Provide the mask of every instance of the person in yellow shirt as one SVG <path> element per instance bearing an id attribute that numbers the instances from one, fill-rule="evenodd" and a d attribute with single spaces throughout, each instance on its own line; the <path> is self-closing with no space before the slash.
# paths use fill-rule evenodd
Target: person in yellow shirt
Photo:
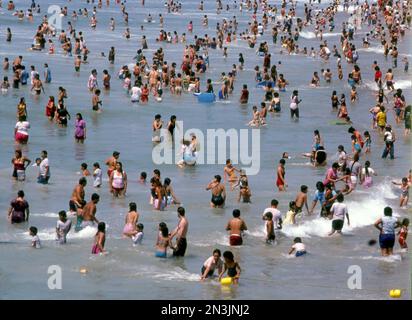
<path id="1" fill-rule="evenodd" d="M 384 106 L 381 106 L 379 111 L 376 117 L 378 127 L 379 127 L 381 132 L 383 132 L 386 126 L 386 114 Z"/>

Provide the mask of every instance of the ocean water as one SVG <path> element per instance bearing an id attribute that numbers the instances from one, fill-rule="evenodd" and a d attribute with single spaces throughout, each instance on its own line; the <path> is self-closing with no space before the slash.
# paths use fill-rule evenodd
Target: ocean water
<path id="1" fill-rule="evenodd" d="M 116 75 L 121 66 L 132 63 L 142 35 L 147 35 L 150 49 L 144 52 L 150 61 L 153 51 L 161 46 L 165 49 L 165 61 L 181 63 L 183 45 L 159 44 L 154 40 L 160 29 L 158 23 L 146 24 L 142 21 L 149 12 L 158 20 L 157 13 L 164 14 L 166 31 L 187 32 L 186 25 L 192 19 L 194 26 L 193 35 L 215 34 L 215 24 L 236 14 L 240 31 L 246 29 L 252 12 L 233 10 L 216 14 L 213 1 L 205 1 L 205 13 L 197 11 L 198 1 L 183 1 L 183 14 L 168 14 L 162 1 L 148 1 L 143 9 L 137 1 L 126 2 L 132 38 L 128 41 L 121 36 L 125 29 L 118 6 L 103 7 L 98 13 L 97 30 L 91 30 L 86 19 L 82 17 L 74 24 L 76 29 L 83 32 L 90 51 L 89 64 L 82 65 L 80 74 L 74 73 L 73 58 L 63 56 L 55 38 L 57 53 L 53 56 L 46 53 L 29 51 L 36 26 L 47 9 L 43 4 L 41 16 L 35 16 L 35 22 L 19 21 L 3 8 L 0 13 L 0 59 L 22 55 L 26 68 L 33 64 L 42 73 L 44 63 L 48 63 L 54 80 L 45 86 L 46 94 L 36 98 L 24 87 L 0 97 L 0 212 L 4 212 L 0 219 L 0 298 L 83 299 L 388 299 L 388 290 L 398 288 L 404 289 L 402 298 L 410 298 L 410 255 L 402 252 L 396 243 L 394 257 L 382 259 L 378 246 L 369 246 L 368 241 L 379 236 L 372 224 L 382 215 L 384 206 L 391 205 L 398 217 L 410 216 L 410 209 L 398 209 L 399 189 L 393 187 L 390 181 L 405 176 L 410 168 L 411 138 L 403 136 L 403 125 L 396 126 L 392 112 L 387 116 L 397 135 L 395 160 L 382 160 L 383 138 L 371 128 L 369 108 L 373 106 L 375 90 L 371 65 L 376 59 L 383 70 L 390 68 L 390 61 L 384 61 L 380 44 L 372 39 L 370 49 L 360 49 L 359 63 L 364 81 L 358 89 L 359 99 L 354 105 L 348 103 L 349 114 L 359 132 L 370 130 L 372 138 L 372 153 L 361 158 L 362 163 L 368 159 L 378 174 L 373 188 L 366 190 L 361 188 L 346 198 L 352 226 L 344 226 L 342 237 L 327 237 L 331 222 L 315 217 L 304 217 L 297 226 L 286 227 L 278 234 L 276 246 L 265 245 L 265 234 L 261 214 L 273 198 L 279 199 L 281 213 L 286 213 L 288 204 L 303 184 L 309 185 L 309 198 L 313 197 L 316 181 L 323 180 L 326 168 L 312 168 L 300 154 L 311 150 L 313 130 L 319 129 L 324 139 L 330 165 L 339 143 L 350 151 L 350 136 L 346 127 L 330 124 L 337 116 L 331 111 L 330 98 L 332 90 L 349 95 L 350 89 L 345 81 L 338 81 L 334 57 L 328 62 L 301 56 L 281 54 L 279 44 L 273 47 L 269 29 L 258 41 L 269 41 L 273 64 L 281 61 L 278 69 L 290 83 L 286 93 L 281 93 L 282 113 L 267 116 L 268 125 L 260 130 L 260 172 L 248 178 L 252 193 L 252 204 L 237 204 L 237 192 L 229 192 L 225 209 L 209 208 L 210 193 L 204 189 L 215 174 L 223 174 L 223 164 L 209 164 L 181 169 L 174 165 L 155 165 L 152 160 L 151 122 L 155 114 L 160 113 L 165 121 L 174 113 L 186 128 L 211 129 L 245 129 L 252 116 L 252 106 L 260 104 L 263 97 L 262 89 L 255 88 L 253 67 L 262 64 L 262 59 L 241 40 L 228 45 L 229 57 L 224 59 L 221 50 L 209 50 L 211 68 L 201 77 L 203 90 L 207 77 L 219 82 L 220 72 L 231 72 L 231 64 L 238 64 L 238 53 L 244 53 L 246 69 L 238 73 L 234 93 L 228 101 L 207 105 L 199 104 L 190 93 L 174 98 L 167 90 L 160 104 L 151 97 L 148 105 L 132 105 Z M 72 190 L 79 179 L 79 164 L 99 162 L 104 172 L 104 162 L 114 150 L 118 150 L 129 179 L 128 193 L 126 199 L 114 199 L 109 193 L 105 174 L 97 212 L 98 219 L 107 223 L 106 256 L 94 256 L 90 254 L 95 232 L 92 228 L 68 235 L 68 245 L 60 246 L 53 241 L 58 211 L 67 209 Z M 177 223 L 176 206 L 170 206 L 163 212 L 154 212 L 149 203 L 149 187 L 138 183 L 139 172 L 146 171 L 150 177 L 154 168 L 159 168 L 163 178 L 170 177 L 176 193 L 185 207 L 190 225 L 187 254 L 183 259 L 158 259 L 153 256 L 158 222 L 165 221 L 171 230 Z M 36 184 L 37 168 L 28 167 L 26 183 L 12 182 L 10 161 L 15 149 L 13 134 L 17 101 L 23 95 L 27 100 L 29 120 L 31 124 L 29 144 L 23 148 L 23 153 L 33 161 L 43 149 L 48 150 L 52 176 L 49 186 Z M 201 265 L 214 248 L 232 251 L 243 270 L 238 287 L 223 288 L 215 281 L 198 282 Z M 49 95 L 57 95 L 58 86 L 66 87 L 68 93 L 67 106 L 72 116 L 81 111 L 87 123 L 88 136 L 84 145 L 76 144 L 73 137 L 75 124 L 71 120 L 67 128 L 60 128 L 46 119 L 44 111 Z M 112 76 L 112 90 L 102 94 L 103 113 L 93 114 L 90 104 L 91 97 L 86 87 L 89 74 L 96 67 L 100 84 L 103 69 L 107 69 Z M 143 246 L 132 247 L 131 241 L 122 238 L 124 217 L 131 201 L 137 202 L 145 233 Z M 31 211 L 30 224 L 10 225 L 5 217 L 9 204 L 19 189 L 24 189 Z M 249 228 L 242 247 L 229 247 L 225 227 L 234 208 L 239 208 Z M 286 150 L 293 156 L 286 165 L 287 192 L 279 193 L 275 187 L 277 161 Z M 328 67 L 334 72 L 333 82 L 314 89 L 309 86 L 312 73 Z M 290 93 L 297 88 L 303 101 L 298 122 L 290 121 L 288 107 Z M 403 89 L 407 101 L 412 101 L 410 76 L 399 67 L 395 72 L 395 87 Z M 62 290 L 48 290 L 49 265 L 59 265 L 62 269 Z M 287 253 L 295 236 L 301 236 L 309 251 L 306 257 L 290 258 Z M 348 268 L 354 265 L 362 268 L 362 290 L 350 290 L 347 285 L 349 277 Z M 314 38 L 313 25 L 302 33 L 298 46 L 319 47 L 319 41 Z M 27 230 L 30 225 L 38 227 L 43 249 L 31 249 Z M 69 7 L 69 12 L 86 6 L 91 13 L 93 5 L 82 2 L 54 1 L 59 5 Z M 239 91 L 244 82 L 250 88 L 249 105 L 239 105 Z M 411 53 L 410 31 L 399 43 L 400 54 Z M 106 52 L 114 45 L 117 53 L 114 67 L 99 52 Z M 339 42 L 339 29 L 326 35 L 330 48 Z M 4 31 L 8 26 L 12 29 L 13 41 L 6 44 Z M 350 17 L 347 13 L 338 12 L 335 26 Z M 200 21 L 204 13 L 209 15 L 209 28 L 203 28 Z M 94 191 L 90 177 L 85 191 L 87 200 Z M 116 31 L 109 31 L 109 21 L 112 16 L 116 21 Z M 26 9 L 27 1 L 15 0 L 17 8 Z M 353 66 L 342 62 L 345 78 Z M 361 48 L 362 33 L 355 36 L 355 44 Z M 298 12 L 302 16 L 303 3 L 299 1 Z M 83 266 L 89 271 L 86 275 L 78 272 Z M 1 71 L 0 75 L 12 77 L 12 73 Z M 63 21 L 64 27 L 71 15 Z"/>

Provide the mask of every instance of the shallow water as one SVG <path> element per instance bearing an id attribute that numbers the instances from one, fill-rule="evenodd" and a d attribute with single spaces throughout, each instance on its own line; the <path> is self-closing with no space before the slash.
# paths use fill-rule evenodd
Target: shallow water
<path id="1" fill-rule="evenodd" d="M 244 71 L 238 73 L 234 95 L 230 97 L 230 103 L 201 104 L 190 94 L 172 98 L 167 91 L 162 104 L 152 101 L 147 105 L 132 105 L 116 76 L 118 69 L 125 64 L 129 64 L 140 45 L 140 26 L 147 13 L 164 14 L 166 30 L 184 32 L 190 18 L 194 23 L 194 33 L 214 35 L 215 23 L 225 17 L 230 19 L 234 12 L 215 14 L 214 2 L 206 2 L 210 26 L 203 31 L 196 1 L 184 1 L 183 15 L 168 15 L 161 1 L 148 2 L 145 9 L 128 2 L 129 22 L 132 38 L 128 41 L 121 37 L 125 29 L 118 8 L 105 8 L 98 13 L 98 28 L 93 32 L 83 17 L 76 22 L 76 30 L 83 30 L 90 50 L 89 64 L 82 65 L 80 75 L 75 74 L 72 58 L 62 56 L 60 49 L 55 56 L 28 51 L 39 15 L 34 18 L 36 23 L 20 22 L 3 9 L 0 16 L 0 30 L 10 25 L 14 39 L 9 45 L 0 34 L 0 60 L 23 54 L 26 68 L 33 64 L 41 73 L 44 62 L 50 65 L 53 82 L 45 86 L 46 94 L 37 99 L 23 88 L 0 97 L 0 200 L 0 261 L 0 298 L 89 299 L 368 299 L 387 299 L 389 289 L 404 288 L 403 298 L 410 298 L 410 268 L 409 255 L 401 252 L 396 243 L 394 259 L 381 259 L 378 246 L 368 246 L 368 241 L 379 236 L 372 223 L 381 216 L 385 205 L 392 205 L 399 217 L 410 216 L 410 209 L 398 210 L 399 190 L 392 187 L 390 181 L 404 176 L 410 168 L 411 137 L 403 138 L 403 126 L 395 126 L 393 115 L 389 115 L 389 122 L 394 125 L 397 137 L 395 161 L 379 159 L 383 145 L 382 138 L 370 128 L 371 119 L 368 110 L 374 104 L 371 63 L 376 59 L 383 70 L 391 65 L 380 54 L 380 44 L 372 40 L 370 50 L 359 50 L 359 62 L 365 82 L 358 90 L 360 100 L 347 108 L 355 126 L 360 132 L 370 130 L 372 137 L 372 154 L 362 157 L 362 162 L 368 159 L 378 174 L 373 188 L 356 192 L 347 198 L 352 227 L 343 227 L 344 236 L 326 238 L 331 223 L 314 217 L 303 219 L 298 226 L 286 228 L 279 233 L 276 246 L 265 245 L 262 212 L 274 197 L 279 200 L 282 213 L 286 212 L 289 201 L 294 199 L 302 183 L 308 185 L 311 199 L 317 180 L 323 180 L 325 168 L 312 168 L 299 154 L 310 151 L 313 130 L 320 129 L 329 157 L 333 157 L 338 144 L 343 144 L 350 151 L 350 137 L 346 127 L 329 124 L 337 117 L 331 112 L 330 97 L 332 89 L 349 96 L 349 86 L 336 79 L 336 62 L 332 59 L 327 63 L 307 57 L 280 55 L 279 46 L 271 47 L 272 63 L 282 62 L 278 69 L 290 83 L 287 93 L 282 93 L 282 114 L 268 116 L 268 125 L 261 129 L 261 167 L 258 175 L 249 177 L 253 204 L 236 204 L 237 193 L 229 192 L 226 209 L 209 209 L 210 194 L 203 189 L 215 174 L 223 174 L 223 165 L 205 165 L 181 169 L 173 165 L 155 165 L 152 161 L 151 123 L 154 115 L 160 113 L 165 121 L 174 113 L 186 128 L 211 129 L 244 129 L 251 118 L 251 107 L 260 103 L 264 93 L 255 87 L 253 67 L 263 61 L 242 40 L 228 46 L 229 56 L 225 61 L 220 50 L 209 50 L 211 66 L 206 75 L 201 76 L 203 89 L 206 77 L 218 81 L 221 72 L 230 72 L 232 63 L 238 63 L 238 53 L 243 52 L 246 62 Z M 67 209 L 72 190 L 78 180 L 80 163 L 85 161 L 91 166 L 97 160 L 105 173 L 104 160 L 117 149 L 129 178 L 127 199 L 113 199 L 108 192 L 106 174 L 96 217 L 108 224 L 106 247 L 109 252 L 107 256 L 90 256 L 94 230 L 83 230 L 80 234 L 69 233 L 67 246 L 57 246 L 54 241 L 54 230 L 58 211 Z M 190 224 L 187 253 L 184 259 L 156 259 L 153 252 L 158 222 L 165 221 L 171 229 L 177 222 L 176 207 L 170 207 L 164 212 L 154 212 L 149 204 L 149 189 L 137 183 L 139 172 L 146 171 L 150 177 L 153 168 L 160 168 L 163 178 L 171 177 L 177 195 L 183 202 Z M 15 122 L 15 107 L 20 96 L 26 97 L 31 125 L 29 145 L 23 148 L 25 155 L 33 160 L 46 148 L 49 154 L 52 177 L 48 186 L 36 185 L 36 168 L 30 167 L 27 172 L 27 182 L 12 183 L 10 161 L 14 151 L 13 129 Z M 233 251 L 243 270 L 239 287 L 223 288 L 215 282 L 198 282 L 200 267 L 215 247 Z M 72 116 L 81 111 L 88 125 L 88 136 L 84 145 L 75 144 L 73 137 L 73 120 L 65 130 L 49 122 L 43 113 L 49 95 L 56 95 L 59 86 L 64 86 L 68 92 L 67 107 Z M 5 218 L 9 202 L 19 189 L 24 189 L 32 211 L 30 224 L 38 227 L 43 246 L 40 251 L 29 248 L 28 225 L 11 226 Z M 86 83 L 92 68 L 98 69 L 100 81 L 103 69 L 108 69 L 112 76 L 112 90 L 103 94 L 103 114 L 92 114 Z M 130 201 L 136 201 L 146 231 L 143 246 L 134 247 L 121 236 L 125 214 Z M 234 208 L 239 208 L 249 228 L 241 248 L 229 248 L 225 226 Z M 280 193 L 274 188 L 276 163 L 285 150 L 293 156 L 286 164 L 287 193 Z M 313 72 L 328 67 L 334 72 L 334 83 L 313 89 L 308 86 Z M 300 121 L 290 121 L 288 109 L 289 95 L 293 89 L 298 89 L 303 100 Z M 49 265 L 60 265 L 63 270 L 63 290 L 49 290 L 47 286 Z M 295 236 L 302 236 L 309 253 L 302 259 L 289 258 L 286 254 Z M 348 269 L 352 264 L 362 267 L 362 290 L 348 290 Z M 401 83 L 407 101 L 412 101 L 410 75 L 399 68 L 395 72 L 395 87 Z M 183 45 L 163 44 L 166 61 L 180 64 Z M 159 45 L 154 40 L 160 29 L 157 23 L 145 26 L 144 34 L 149 38 L 148 58 Z M 318 47 L 319 42 L 311 36 L 314 30 L 311 26 L 299 41 L 299 46 Z M 249 104 L 245 106 L 237 103 L 242 83 L 247 83 L 251 93 Z M 115 46 L 117 51 L 115 67 L 110 66 L 106 58 L 100 57 L 100 52 L 108 52 L 109 46 Z M 252 14 L 236 10 L 240 30 L 244 30 Z M 401 54 L 411 53 L 411 41 L 405 37 L 398 46 Z M 109 18 L 116 18 L 116 32 L 109 32 Z M 339 35 L 327 37 L 330 47 L 339 42 Z M 336 27 L 349 15 L 340 12 L 337 16 Z M 69 12 L 87 5 L 70 2 Z M 355 39 L 355 44 L 360 47 L 365 27 Z M 89 178 L 86 199 L 95 191 Z M 350 73 L 351 66 L 343 62 L 344 74 Z M 260 40 L 271 42 L 269 30 Z M 17 8 L 25 8 L 25 1 L 16 0 Z M 86 274 L 79 273 L 80 266 L 90 271 Z M 63 6 L 68 4 L 64 1 L 54 1 Z M 299 3 L 298 12 L 302 12 L 303 4 Z M 1 76 L 13 74 L 1 71 Z"/>

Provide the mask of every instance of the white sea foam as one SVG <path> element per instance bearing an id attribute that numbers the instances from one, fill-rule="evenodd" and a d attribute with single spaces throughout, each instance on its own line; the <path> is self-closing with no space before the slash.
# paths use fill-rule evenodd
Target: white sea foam
<path id="1" fill-rule="evenodd" d="M 75 232 L 73 231 L 73 227 L 72 225 L 72 229 L 67 236 L 68 239 L 84 239 L 91 238 L 96 235 L 97 229 L 97 228 L 92 227 L 88 226 L 80 231 L 79 232 Z M 41 241 L 48 241 L 55 240 L 56 238 L 56 232 L 55 228 L 49 228 L 47 229 L 39 230 L 37 235 L 38 235 Z M 28 232 L 21 233 L 25 239 L 29 239 L 31 238 Z"/>
<path id="2" fill-rule="evenodd" d="M 141 266 L 135 276 L 140 276 L 149 277 L 155 279 L 171 281 L 187 281 L 196 282 L 200 280 L 200 274 L 190 273 L 183 269 L 179 267 L 172 268 L 166 269 L 161 269 L 157 267 L 153 266 Z"/>
<path id="3" fill-rule="evenodd" d="M 314 39 L 316 36 L 314 32 L 308 31 L 303 31 L 298 34 L 303 38 L 308 39 Z"/>
<path id="4" fill-rule="evenodd" d="M 346 202 L 350 218 L 350 226 L 348 226 L 346 220 L 342 231 L 347 234 L 352 233 L 354 229 L 370 226 L 383 215 L 383 208 L 388 205 L 385 199 L 396 199 L 397 197 L 392 190 L 389 180 L 372 188 L 368 197 L 361 200 L 353 201 L 348 196 Z M 312 219 L 306 216 L 296 225 L 284 225 L 282 231 L 287 237 L 310 237 L 314 236 L 327 237 L 328 233 L 331 229 L 331 220 L 317 217 Z M 394 216 L 399 218 L 399 216 L 395 211 Z"/>
<path id="5" fill-rule="evenodd" d="M 360 48 L 356 50 L 359 52 L 370 52 L 374 53 L 383 54 L 384 52 L 384 51 L 383 47 L 370 47 L 366 48 Z"/>
<path id="6" fill-rule="evenodd" d="M 44 213 L 30 213 L 30 216 L 34 216 L 50 218 L 57 218 L 60 216 L 56 213 L 48 212 Z"/>

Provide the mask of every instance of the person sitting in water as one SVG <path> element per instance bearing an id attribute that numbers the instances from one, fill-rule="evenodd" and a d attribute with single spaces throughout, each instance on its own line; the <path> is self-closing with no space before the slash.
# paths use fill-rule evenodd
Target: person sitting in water
<path id="1" fill-rule="evenodd" d="M 302 241 L 300 237 L 296 237 L 294 240 L 294 243 L 291 248 L 289 252 L 289 256 L 290 255 L 294 252 L 295 252 L 295 256 L 298 257 L 303 255 L 306 254 L 306 248 Z"/>
<path id="2" fill-rule="evenodd" d="M 207 259 L 203 264 L 202 268 L 201 269 L 201 281 L 209 277 L 209 278 L 213 276 L 214 272 L 217 268 L 219 276 L 222 273 L 223 269 L 223 262 L 221 258 L 221 252 L 219 249 L 215 249 L 212 256 Z"/>

